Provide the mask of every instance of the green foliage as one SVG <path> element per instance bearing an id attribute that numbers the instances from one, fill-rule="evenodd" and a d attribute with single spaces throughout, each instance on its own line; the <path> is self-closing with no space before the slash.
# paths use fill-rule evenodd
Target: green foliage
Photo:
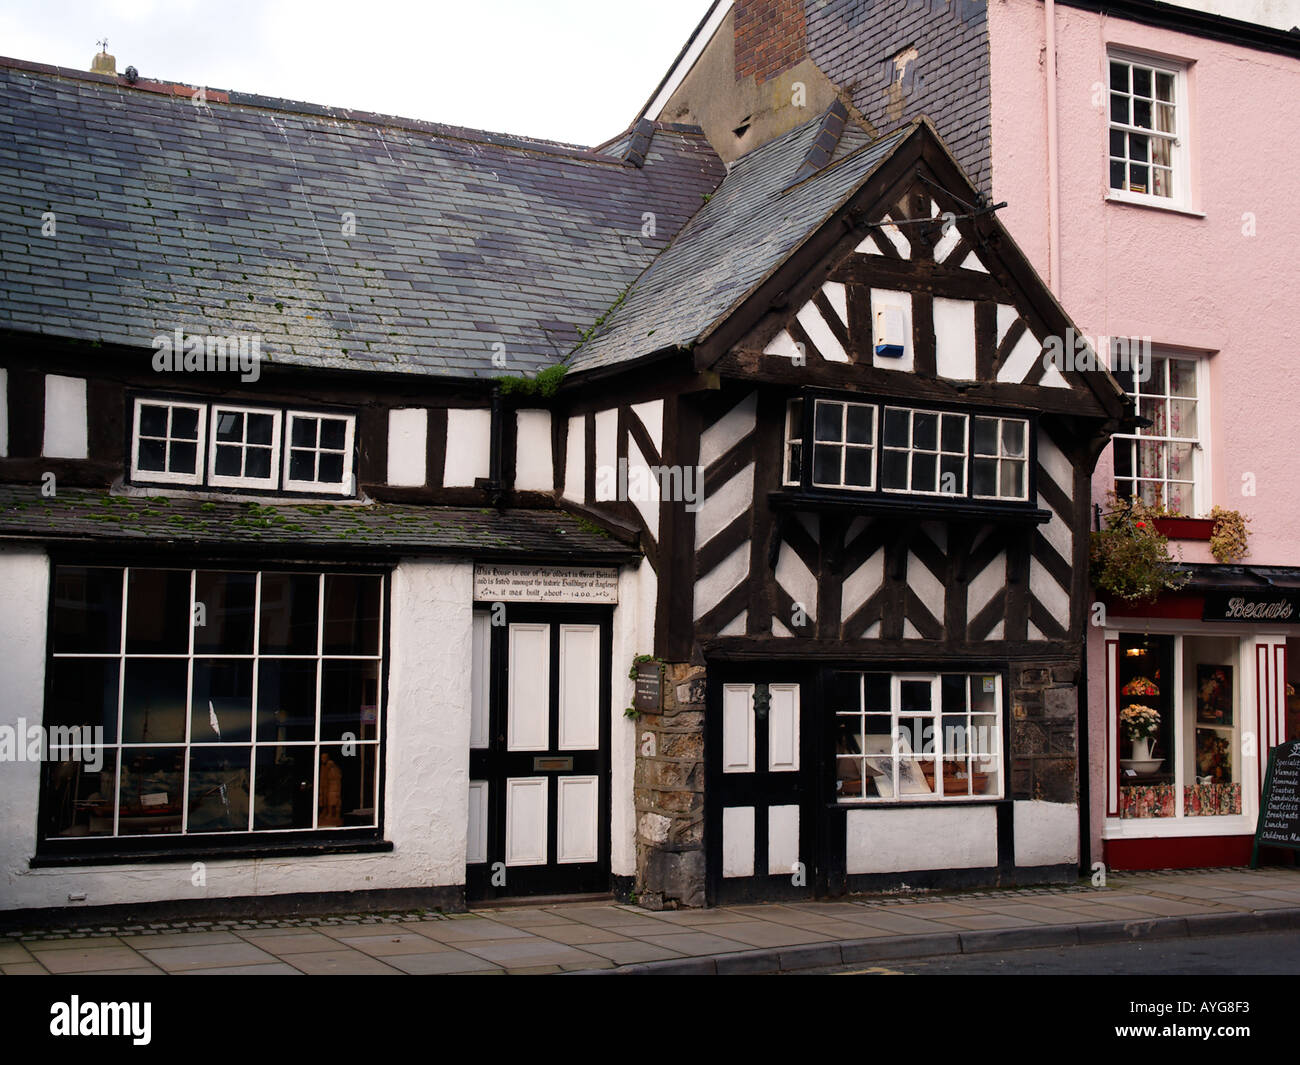
<path id="1" fill-rule="evenodd" d="M 549 399 L 557 393 L 567 369 L 562 362 L 541 370 L 533 378 L 522 375 L 514 376 L 499 376 L 494 379 L 499 383 L 502 395 L 513 395 L 523 397 L 535 396 Z"/>
<path id="2" fill-rule="evenodd" d="M 1120 498 L 1111 492 L 1103 522 L 1103 530 L 1091 533 L 1091 580 L 1099 590 L 1128 601 L 1147 601 L 1156 599 L 1162 592 L 1176 590 L 1184 586 L 1191 576 L 1181 572 L 1169 555 L 1167 538 L 1156 529 L 1154 519 L 1159 516 L 1158 510 L 1137 499 Z"/>
<path id="3" fill-rule="evenodd" d="M 1215 506 L 1210 515 L 1215 522 L 1209 544 L 1211 552 L 1220 563 L 1236 562 L 1247 556 L 1249 552 L 1248 540 L 1249 530 L 1245 527 L 1251 520 L 1238 512 Z"/>

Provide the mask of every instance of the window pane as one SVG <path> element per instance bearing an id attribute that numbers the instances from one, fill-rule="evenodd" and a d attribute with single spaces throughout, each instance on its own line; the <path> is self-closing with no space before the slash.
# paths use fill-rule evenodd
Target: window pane
<path id="1" fill-rule="evenodd" d="M 190 743 L 247 742 L 251 740 L 251 718 L 253 691 L 253 663 L 251 659 L 223 660 L 196 659 L 194 663 Z"/>
<path id="2" fill-rule="evenodd" d="M 1129 68 L 1127 64 L 1116 62 L 1110 62 L 1110 88 L 1126 93 L 1129 87 Z"/>
<path id="3" fill-rule="evenodd" d="M 871 487 L 872 479 L 874 460 L 874 453 L 870 448 L 851 448 L 847 450 L 845 458 L 845 484 L 860 487 Z"/>
<path id="4" fill-rule="evenodd" d="M 1152 115 L 1152 104 L 1147 100 L 1134 99 L 1133 104 L 1133 125 L 1147 129 L 1153 128 Z"/>
<path id="5" fill-rule="evenodd" d="M 150 570 L 133 568 L 129 571 L 126 651 L 130 653 L 163 654 L 188 652 L 190 627 L 190 570 Z"/>
<path id="6" fill-rule="evenodd" d="M 1112 161 L 1110 164 L 1110 187 L 1116 189 L 1123 189 L 1125 184 L 1125 163 L 1122 161 Z"/>
<path id="7" fill-rule="evenodd" d="M 999 494 L 1005 498 L 1018 499 L 1023 497 L 1025 493 L 1024 481 L 1025 473 L 1023 461 L 1005 460 L 1001 464 Z"/>
<path id="8" fill-rule="evenodd" d="M 378 679 L 378 664 L 374 662 L 354 661 L 325 661 L 323 665 L 321 692 L 321 740 L 368 739 L 377 737 Z"/>
<path id="9" fill-rule="evenodd" d="M 58 566 L 55 573 L 53 633 L 53 650 L 57 653 L 118 653 L 120 647 L 122 570 L 113 568 Z"/>
<path id="10" fill-rule="evenodd" d="M 216 450 L 215 467 L 215 473 L 220 476 L 242 476 L 242 448 L 230 446 L 218 446 Z"/>
<path id="11" fill-rule="evenodd" d="M 1169 377 L 1169 390 L 1171 395 L 1189 398 L 1194 398 L 1196 394 L 1196 363 L 1190 360 L 1172 359 L 1168 361 Z"/>
<path id="12" fill-rule="evenodd" d="M 839 441 L 843 439 L 843 404 L 817 401 L 815 408 L 815 441 Z"/>
<path id="13" fill-rule="evenodd" d="M 858 405 L 852 405 L 848 407 L 847 421 L 848 419 L 847 438 L 850 443 L 869 444 L 873 442 L 873 418 L 874 412 L 872 408 Z"/>
<path id="14" fill-rule="evenodd" d="M 245 476 L 252 478 L 263 479 L 269 478 L 271 473 L 271 452 L 270 448 L 251 447 L 246 450 L 245 461 Z"/>
<path id="15" fill-rule="evenodd" d="M 997 439 L 997 418 L 975 417 L 973 431 L 974 441 L 974 453 L 982 455 L 994 455 L 998 454 Z"/>
<path id="16" fill-rule="evenodd" d="M 164 441 L 158 440 L 140 439 L 139 444 L 137 465 L 142 471 L 161 472 L 166 469 L 166 445 Z"/>
<path id="17" fill-rule="evenodd" d="M 243 441 L 243 423 L 244 415 L 238 412 L 218 411 L 216 415 L 216 439 L 223 441 Z"/>
<path id="18" fill-rule="evenodd" d="M 168 408 L 164 406 L 142 404 L 140 408 L 140 435 L 152 437 L 167 437 L 168 417 Z"/>
<path id="19" fill-rule="evenodd" d="M 377 655 L 379 648 L 379 618 L 381 578 L 377 576 L 353 575 L 325 575 L 325 600 L 324 654 Z"/>
<path id="20" fill-rule="evenodd" d="M 315 452 L 294 449 L 290 453 L 289 476 L 291 480 L 300 481 L 315 481 Z"/>
<path id="21" fill-rule="evenodd" d="M 320 424 L 320 447 L 338 450 L 344 449 L 346 436 L 346 422 L 341 419 L 321 419 Z"/>
<path id="22" fill-rule="evenodd" d="M 98 768 L 83 761 L 67 760 L 46 763 L 43 802 L 44 819 L 43 832 L 45 836 L 76 837 L 112 835 L 116 800 L 117 751 L 106 751 Z"/>
<path id="23" fill-rule="evenodd" d="M 317 423 L 315 419 L 300 417 L 293 417 L 292 422 L 291 443 L 296 446 L 307 447 L 315 447 L 317 440 Z"/>
<path id="24" fill-rule="evenodd" d="M 919 492 L 936 492 L 937 486 L 936 454 L 913 453 L 912 460 L 912 489 Z"/>
<path id="25" fill-rule="evenodd" d="M 942 435 L 941 439 L 942 449 L 947 452 L 960 453 L 965 453 L 965 416 L 945 414 L 942 419 Z"/>
<path id="26" fill-rule="evenodd" d="M 803 434 L 803 400 L 793 400 L 787 406 L 787 436 L 791 439 L 801 439 Z"/>
<path id="27" fill-rule="evenodd" d="M 978 496 L 992 496 L 996 494 L 997 474 L 997 461 L 989 458 L 977 458 L 972 460 L 972 489 L 974 494 Z"/>
<path id="28" fill-rule="evenodd" d="M 190 752 L 188 816 L 187 831 L 194 832 L 248 831 L 250 769 L 252 749 L 246 746 L 193 748 Z"/>
<path id="29" fill-rule="evenodd" d="M 121 807 L 118 832 L 122 835 L 137 835 L 180 832 L 182 828 L 182 790 L 184 749 L 155 749 L 125 748 L 122 753 Z"/>
<path id="30" fill-rule="evenodd" d="M 102 728 L 103 743 L 114 743 L 117 739 L 117 719 L 119 658 L 60 659 L 51 670 L 50 690 L 43 721 L 47 728 L 67 727 Z M 94 743 L 94 733 L 88 738 Z"/>
<path id="31" fill-rule="evenodd" d="M 317 477 L 317 482 L 325 484 L 339 484 L 343 482 L 344 456 L 340 454 L 321 453 L 319 459 L 319 471 Z"/>
<path id="32" fill-rule="evenodd" d="M 790 446 L 786 478 L 787 483 L 797 484 L 801 481 L 802 465 L 802 444 L 793 442 Z"/>
<path id="33" fill-rule="evenodd" d="M 1129 125 L 1129 97 L 1112 92 L 1111 97 L 1111 120 L 1118 123 Z"/>
<path id="34" fill-rule="evenodd" d="M 1132 72 L 1133 83 L 1132 88 L 1134 95 L 1151 98 L 1152 94 L 1152 72 L 1149 68 L 1133 67 Z"/>
<path id="35" fill-rule="evenodd" d="M 123 694 L 123 740 L 127 742 L 148 743 L 178 743 L 185 741 L 188 676 L 188 661 L 184 659 L 146 659 L 126 660 Z"/>
<path id="36" fill-rule="evenodd" d="M 1144 163 L 1149 161 L 1149 138 L 1139 134 L 1130 134 L 1129 139 L 1129 156 L 1131 160 Z"/>
<path id="37" fill-rule="evenodd" d="M 1148 167 L 1130 164 L 1129 171 L 1129 186 L 1132 191 L 1139 192 L 1146 192 L 1148 189 Z"/>
<path id="38" fill-rule="evenodd" d="M 247 414 L 247 442 L 251 444 L 264 445 L 270 445 L 272 441 L 274 418 L 269 414 L 251 414 Z"/>
<path id="39" fill-rule="evenodd" d="M 909 418 L 909 412 L 905 410 L 886 408 L 885 413 L 884 440 L 885 445 L 905 447 L 910 445 Z"/>
<path id="40" fill-rule="evenodd" d="M 841 481 L 841 458 L 843 450 L 840 446 L 817 444 L 814 449 L 814 462 L 813 479 L 815 483 L 825 485 L 839 485 Z"/>
<path id="41" fill-rule="evenodd" d="M 260 646 L 262 654 L 315 654 L 317 650 L 317 625 L 319 601 L 319 577 L 311 574 L 265 573 L 262 579 Z"/>
<path id="42" fill-rule="evenodd" d="M 352 754 L 344 754 L 342 748 L 335 746 L 322 746 L 320 750 L 319 780 L 318 827 L 346 827 L 371 826 L 375 824 L 375 785 L 377 777 L 377 744 L 358 745 Z"/>
<path id="43" fill-rule="evenodd" d="M 254 614 L 256 577 L 254 573 L 199 571 L 196 576 L 195 652 L 220 652 L 230 654 L 251 654 L 253 649 Z"/>
<path id="44" fill-rule="evenodd" d="M 1125 158 L 1126 137 L 1123 131 L 1112 129 L 1109 134 L 1110 146 L 1110 154 L 1115 157 L 1120 158 Z"/>
<path id="45" fill-rule="evenodd" d="M 197 408 L 187 407 L 173 407 L 171 413 L 171 427 L 170 436 L 174 438 L 193 441 L 197 440 L 198 434 L 198 420 L 199 412 Z"/>
<path id="46" fill-rule="evenodd" d="M 1027 423 L 1010 420 L 1002 423 L 1002 454 L 1014 457 L 1022 457 L 1025 453 L 1025 438 L 1027 430 Z"/>
<path id="47" fill-rule="evenodd" d="M 315 746 L 260 746 L 256 752 L 256 778 L 254 800 L 254 829 L 312 828 L 315 784 Z"/>
<path id="48" fill-rule="evenodd" d="M 1166 73 L 1156 73 L 1156 96 L 1159 100 L 1172 102 L 1174 99 L 1174 75 Z"/>
<path id="49" fill-rule="evenodd" d="M 940 679 L 941 709 L 946 712 L 963 711 L 967 710 L 967 679 L 966 675 L 944 674 Z"/>
<path id="50" fill-rule="evenodd" d="M 168 472 L 192 474 L 196 472 L 197 462 L 197 445 L 192 443 L 174 442 L 169 445 Z"/>
<path id="51" fill-rule="evenodd" d="M 907 489 L 907 473 L 908 457 L 906 452 L 890 451 L 885 451 L 882 460 L 882 487 L 890 489 Z"/>
<path id="52" fill-rule="evenodd" d="M 962 456 L 944 455 L 941 459 L 939 488 L 942 493 L 964 495 L 965 491 L 964 477 L 965 467 L 965 460 Z"/>
<path id="53" fill-rule="evenodd" d="M 890 708 L 890 674 L 868 673 L 863 677 L 864 687 L 864 709 L 868 711 L 881 711 L 888 712 Z"/>
<path id="54" fill-rule="evenodd" d="M 938 415 L 918 412 L 913 415 L 913 445 L 918 448 L 930 451 L 937 450 L 938 430 Z"/>
<path id="55" fill-rule="evenodd" d="M 315 740 L 316 734 L 317 665 L 315 661 L 294 660 L 284 661 L 269 659 L 258 662 L 257 739 L 259 743 Z"/>
<path id="56" fill-rule="evenodd" d="M 904 712 L 928 711 L 932 710 L 932 687 L 930 681 L 909 681 L 905 680 L 900 683 L 900 710 Z"/>

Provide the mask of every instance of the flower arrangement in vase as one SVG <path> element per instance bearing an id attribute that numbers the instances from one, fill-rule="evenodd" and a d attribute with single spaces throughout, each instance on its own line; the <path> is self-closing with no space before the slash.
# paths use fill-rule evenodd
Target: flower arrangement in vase
<path id="1" fill-rule="evenodd" d="M 1120 725 L 1132 746 L 1132 757 L 1120 760 L 1123 768 L 1132 770 L 1137 775 L 1149 775 L 1158 771 L 1163 762 L 1163 758 L 1153 758 L 1149 743 L 1159 730 L 1161 719 L 1159 712 L 1151 707 L 1135 703 L 1123 708 L 1120 713 Z"/>

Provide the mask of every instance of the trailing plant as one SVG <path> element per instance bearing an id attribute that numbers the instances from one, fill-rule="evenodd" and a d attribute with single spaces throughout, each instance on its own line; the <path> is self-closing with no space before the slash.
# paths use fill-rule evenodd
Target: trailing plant
<path id="1" fill-rule="evenodd" d="M 1245 527 L 1252 520 L 1243 516 L 1240 512 L 1214 506 L 1210 516 L 1215 521 L 1209 543 L 1211 552 L 1220 563 L 1236 562 L 1249 554 L 1248 540 L 1249 530 Z"/>
<path id="2" fill-rule="evenodd" d="M 1103 517 L 1103 529 L 1092 533 L 1090 554 L 1092 582 L 1099 590 L 1129 601 L 1152 600 L 1163 592 L 1177 590 L 1186 584 L 1191 575 L 1180 571 L 1168 553 L 1168 539 L 1159 532 L 1154 523 L 1159 511 L 1140 500 L 1117 497 L 1113 492 L 1108 495 L 1107 509 Z"/>
<path id="3" fill-rule="evenodd" d="M 649 662 L 657 662 L 662 669 L 666 664 L 662 659 L 650 654 L 639 654 L 634 657 L 633 662 L 628 675 L 630 680 L 636 680 L 638 675 L 639 667 L 641 664 Z"/>

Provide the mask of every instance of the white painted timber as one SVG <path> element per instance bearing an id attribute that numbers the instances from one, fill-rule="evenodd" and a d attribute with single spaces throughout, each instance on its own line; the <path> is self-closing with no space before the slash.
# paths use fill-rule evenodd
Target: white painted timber
<path id="1" fill-rule="evenodd" d="M 549 746 L 549 711 L 550 625 L 543 623 L 511 623 L 508 628 L 509 680 L 507 698 L 507 746 L 510 751 L 548 750 Z"/>
<path id="2" fill-rule="evenodd" d="M 470 864 L 487 862 L 488 781 L 471 781 L 469 795 L 469 818 L 466 861 Z"/>
<path id="3" fill-rule="evenodd" d="M 475 610 L 473 616 L 473 625 L 471 671 L 471 715 L 470 748 L 481 749 L 489 746 L 490 665 L 490 613 L 484 610 Z"/>
<path id="4" fill-rule="evenodd" d="M 936 369 L 939 377 L 961 380 L 974 380 L 976 376 L 975 307 L 974 301 L 934 297 L 933 305 L 936 351 Z"/>
<path id="5" fill-rule="evenodd" d="M 852 809 L 846 813 L 846 870 L 850 875 L 859 874 L 903 872 L 936 869 L 987 868 L 997 866 L 997 828 L 995 807 L 929 808 L 924 807 Z"/>
<path id="6" fill-rule="evenodd" d="M 769 684 L 770 702 L 768 716 L 768 770 L 775 772 L 797 771 L 799 767 L 800 715 L 799 703 L 800 687 L 794 683 Z"/>
<path id="7" fill-rule="evenodd" d="M 702 432 L 700 440 L 699 463 L 705 469 L 752 432 L 756 423 L 756 393 L 750 393 L 719 419 Z"/>
<path id="8" fill-rule="evenodd" d="M 88 457 L 87 385 L 86 379 L 54 375 L 45 375 L 45 408 L 43 457 L 82 459 Z"/>
<path id="9" fill-rule="evenodd" d="M 616 408 L 595 413 L 595 428 L 596 502 L 614 500 L 617 494 L 617 454 L 618 416 Z"/>
<path id="10" fill-rule="evenodd" d="M 723 809 L 723 878 L 745 877 L 754 875 L 755 811 L 754 806 L 742 807 L 731 807 Z"/>
<path id="11" fill-rule="evenodd" d="M 599 747 L 599 731 L 600 631 L 598 625 L 562 624 L 559 629 L 559 728 L 558 747 L 563 750 L 595 749 Z"/>
<path id="12" fill-rule="evenodd" d="M 396 486 L 423 487 L 427 478 L 427 451 L 428 411 L 424 408 L 400 408 L 390 410 L 388 422 L 387 483 Z"/>
<path id="13" fill-rule="evenodd" d="M 743 684 L 725 684 L 723 690 L 723 727 L 722 772 L 727 773 L 744 773 L 753 772 L 755 768 L 755 719 L 752 711 L 753 685 Z"/>
<path id="14" fill-rule="evenodd" d="M 444 487 L 472 487 L 476 479 L 489 477 L 490 471 L 491 423 L 491 410 L 475 408 L 450 408 L 447 413 L 447 440 L 442 483 Z"/>
<path id="15" fill-rule="evenodd" d="M 1013 803 L 1015 861 L 1018 867 L 1030 867 L 1078 863 L 1079 855 L 1079 809 L 1073 804 L 1055 803 L 1039 801 L 1017 801 Z"/>
<path id="16" fill-rule="evenodd" d="M 554 489 L 554 472 L 552 456 L 552 433 L 550 412 L 545 410 L 518 410 L 516 417 L 516 435 L 515 490 L 549 492 Z"/>
<path id="17" fill-rule="evenodd" d="M 506 826 L 505 865 L 510 866 L 546 864 L 547 858 L 548 781 L 546 777 L 508 778 L 506 782 Z"/>
<path id="18" fill-rule="evenodd" d="M 800 808 L 796 805 L 770 806 L 768 812 L 768 847 L 767 870 L 770 875 L 789 875 L 796 872 L 799 855 Z"/>
<path id="19" fill-rule="evenodd" d="M 599 795 L 598 778 L 594 776 L 568 776 L 557 779 L 557 864 L 598 861 L 598 833 Z"/>
<path id="20" fill-rule="evenodd" d="M 582 504 L 586 504 L 585 451 L 585 419 L 582 415 L 569 418 L 566 445 L 566 461 L 563 497 Z"/>

